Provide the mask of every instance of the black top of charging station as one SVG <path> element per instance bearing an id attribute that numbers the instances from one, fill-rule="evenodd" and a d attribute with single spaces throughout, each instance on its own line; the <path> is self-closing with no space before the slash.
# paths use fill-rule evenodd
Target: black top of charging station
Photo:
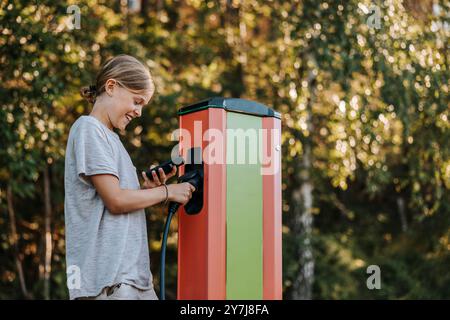
<path id="1" fill-rule="evenodd" d="M 222 108 L 228 111 L 242 113 L 256 116 L 265 117 L 273 117 L 281 119 L 281 115 L 279 112 L 275 111 L 260 103 L 244 99 L 234 98 L 213 97 L 188 106 L 183 107 L 178 110 L 178 115 L 182 115 L 202 110 L 209 108 Z"/>

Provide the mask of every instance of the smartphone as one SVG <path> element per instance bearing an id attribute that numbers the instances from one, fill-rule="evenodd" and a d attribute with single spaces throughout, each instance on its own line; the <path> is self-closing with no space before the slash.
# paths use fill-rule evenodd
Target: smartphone
<path id="1" fill-rule="evenodd" d="M 177 158 L 166 161 L 159 165 L 151 169 L 146 170 L 145 173 L 147 177 L 151 180 L 153 180 L 153 177 L 152 172 L 155 171 L 159 179 L 162 179 L 159 175 L 159 168 L 162 168 L 165 174 L 167 174 L 171 172 L 174 166 L 178 167 L 184 164 L 184 159 L 181 157 L 177 157 Z"/>

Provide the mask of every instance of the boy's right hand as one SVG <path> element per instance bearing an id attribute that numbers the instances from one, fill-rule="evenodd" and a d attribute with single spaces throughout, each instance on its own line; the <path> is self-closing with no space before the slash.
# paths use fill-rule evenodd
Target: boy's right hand
<path id="1" fill-rule="evenodd" d="M 190 184 L 191 183 L 185 182 L 184 183 L 172 184 L 167 185 L 168 189 L 168 197 L 169 201 L 177 202 L 181 205 L 185 204 L 190 200 L 192 196 L 192 192 L 196 191 L 195 190 L 195 187 Z"/>

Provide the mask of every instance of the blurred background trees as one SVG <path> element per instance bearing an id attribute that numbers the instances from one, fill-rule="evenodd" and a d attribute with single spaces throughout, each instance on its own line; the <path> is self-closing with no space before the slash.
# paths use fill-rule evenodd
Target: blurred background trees
<path id="1" fill-rule="evenodd" d="M 0 298 L 67 298 L 64 237 L 64 154 L 69 127 L 79 117 L 92 109 L 79 95 L 79 88 L 94 81 L 96 72 L 104 60 L 119 53 L 132 54 L 148 65 L 155 79 L 157 92 L 140 119 L 133 121 L 121 137 L 138 169 L 167 159 L 174 142 L 169 140 L 171 132 L 178 127 L 177 108 L 211 96 L 239 97 L 259 101 L 283 113 L 283 274 L 285 299 L 420 298 L 450 298 L 450 243 L 449 70 L 449 1 L 372 1 L 305 1 L 171 0 L 95 1 L 85 0 L 56 3 L 52 1 L 0 1 Z M 162 207 L 148 208 L 149 245 L 156 289 L 159 284 L 159 249 L 165 213 Z M 167 297 L 176 298 L 176 223 L 173 223 L 168 255 Z M 373 264 L 380 265 L 382 290 L 368 290 L 366 286 L 366 267 Z M 80 29 L 69 28 L 70 15 L 66 10 L 73 3 L 81 9 Z"/>

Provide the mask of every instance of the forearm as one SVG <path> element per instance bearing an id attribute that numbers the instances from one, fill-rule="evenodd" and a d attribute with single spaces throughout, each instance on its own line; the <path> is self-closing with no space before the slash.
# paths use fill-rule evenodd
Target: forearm
<path id="1" fill-rule="evenodd" d="M 110 200 L 111 205 L 109 211 L 114 214 L 123 214 L 132 212 L 152 206 L 158 204 L 166 199 L 166 188 L 163 186 L 153 188 L 149 189 L 133 190 L 127 189 L 120 189 L 111 201 Z"/>

